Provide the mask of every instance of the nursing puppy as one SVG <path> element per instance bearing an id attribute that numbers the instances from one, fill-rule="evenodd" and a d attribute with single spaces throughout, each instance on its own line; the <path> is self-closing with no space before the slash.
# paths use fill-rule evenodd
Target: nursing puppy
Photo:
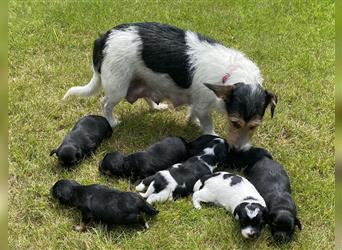
<path id="1" fill-rule="evenodd" d="M 165 108 L 165 104 L 158 104 L 165 99 L 169 99 L 175 106 L 190 105 L 189 121 L 200 123 L 204 134 L 214 134 L 214 129 L 211 114 L 214 109 L 228 114 L 229 134 L 228 142 L 238 148 L 249 148 L 249 140 L 263 119 L 266 108 L 270 105 L 272 117 L 277 103 L 277 96 L 266 90 L 262 86 L 263 80 L 259 68 L 241 52 L 226 47 L 221 43 L 197 33 L 165 24 L 151 22 L 139 23 L 122 24 L 113 28 L 95 40 L 93 50 L 93 76 L 89 83 L 84 86 L 73 87 L 68 90 L 63 99 L 71 95 L 88 96 L 92 95 L 98 91 L 102 84 L 105 94 L 102 104 L 104 115 L 114 128 L 119 122 L 113 115 L 113 109 L 124 97 L 128 102 L 133 103 L 140 98 L 145 98 L 151 107 L 157 109 Z"/>
<path id="2" fill-rule="evenodd" d="M 137 191 L 143 191 L 148 186 L 146 193 L 141 193 L 142 197 L 147 198 L 147 203 L 162 202 L 168 200 L 172 200 L 177 198 L 186 196 L 192 193 L 195 182 L 204 175 L 212 173 L 217 166 L 225 160 L 227 148 L 226 141 L 220 138 L 216 138 L 210 142 L 207 146 L 198 156 L 194 156 L 182 163 L 176 164 L 167 170 L 159 171 L 155 175 L 145 178 L 136 188 Z"/>
<path id="3" fill-rule="evenodd" d="M 131 154 L 126 156 L 118 152 L 114 152 L 106 155 L 100 164 L 99 169 L 102 173 L 120 177 L 131 177 L 134 179 L 147 177 L 152 175 L 161 170 L 167 169 L 174 164 L 184 161 L 188 156 L 187 142 L 182 137 L 168 137 L 152 145 L 143 151 Z"/>
<path id="4" fill-rule="evenodd" d="M 285 243 L 291 240 L 293 234 L 297 225 L 300 230 L 302 229 L 300 221 L 297 217 L 297 211 L 296 206 L 291 196 L 290 180 L 284 168 L 277 162 L 269 158 L 266 153 L 265 157 L 260 158 L 260 151 L 252 151 L 246 152 L 246 157 L 255 157 L 255 154 L 258 155 L 259 160 L 245 168 L 244 173 L 246 177 L 256 188 L 265 200 L 266 203 L 269 210 L 269 223 L 274 240 L 279 243 Z"/>
<path id="5" fill-rule="evenodd" d="M 115 224 L 138 224 L 148 228 L 147 224 L 143 218 L 141 213 L 145 213 L 149 215 L 154 215 L 158 213 L 150 204 L 146 203 L 144 199 L 135 193 L 129 192 L 124 192 L 101 185 L 94 184 L 92 185 L 81 185 L 75 181 L 71 180 L 59 180 L 52 188 L 52 194 L 60 203 L 78 208 L 82 214 L 82 221 L 81 225 L 75 226 L 75 230 L 80 231 L 86 230 L 87 225 L 94 221 L 100 221 L 106 224 L 112 225 Z"/>
<path id="6" fill-rule="evenodd" d="M 201 207 L 200 202 L 211 202 L 223 207 L 232 213 L 239 222 L 243 237 L 248 238 L 258 238 L 267 221 L 268 212 L 264 200 L 252 184 L 246 179 L 240 176 L 225 172 L 216 172 L 216 173 L 204 176 L 195 183 L 194 187 L 193 204 L 196 209 L 200 209 Z"/>
<path id="7" fill-rule="evenodd" d="M 74 165 L 78 162 L 83 158 L 88 155 L 95 150 L 104 139 L 109 138 L 112 134 L 112 129 L 109 123 L 104 117 L 100 116 L 93 115 L 89 115 L 80 119 L 75 125 L 69 134 L 65 138 L 62 143 L 58 148 L 51 151 L 50 156 L 56 154 L 58 158 L 60 163 L 65 167 L 70 167 Z"/>

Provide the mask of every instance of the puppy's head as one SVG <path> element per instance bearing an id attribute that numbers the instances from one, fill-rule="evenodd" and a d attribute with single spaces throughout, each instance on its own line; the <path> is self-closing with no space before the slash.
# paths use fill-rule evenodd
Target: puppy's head
<path id="1" fill-rule="evenodd" d="M 100 163 L 99 167 L 99 171 L 105 174 L 110 175 L 121 177 L 123 177 L 125 176 L 124 165 L 124 160 L 125 156 L 122 153 L 118 152 L 111 152 L 113 153 L 106 154 L 104 158 Z"/>
<path id="2" fill-rule="evenodd" d="M 277 212 L 277 214 L 271 214 L 270 217 L 270 224 L 272 235 L 275 241 L 280 244 L 285 243 L 290 241 L 295 230 L 295 226 L 297 226 L 301 231 L 301 224 L 298 218 L 293 215 L 290 211 L 284 210 L 280 210 L 282 211 Z"/>
<path id="3" fill-rule="evenodd" d="M 252 239 L 258 238 L 260 235 L 262 230 L 266 224 L 267 220 L 268 212 L 267 208 L 257 203 L 253 203 L 245 202 L 237 206 L 234 211 L 234 215 L 235 217 L 239 222 L 241 230 L 241 233 L 245 238 Z"/>
<path id="4" fill-rule="evenodd" d="M 78 186 L 79 185 L 76 181 L 70 180 L 58 180 L 54 185 L 51 190 L 52 196 L 57 199 L 63 204 L 72 204 L 72 198 L 74 187 Z"/>
<path id="5" fill-rule="evenodd" d="M 74 145 L 63 145 L 56 150 L 52 150 L 50 154 L 51 157 L 54 154 L 56 154 L 62 166 L 66 167 L 70 167 L 74 165 L 78 162 L 80 161 L 83 156 L 81 150 L 77 147 Z"/>
<path id="6" fill-rule="evenodd" d="M 252 136 L 262 121 L 266 109 L 270 104 L 271 108 L 271 117 L 273 117 L 274 112 L 277 102 L 277 96 L 264 89 L 258 84 L 252 84 L 237 83 L 233 85 L 224 85 L 208 84 L 204 84 L 215 93 L 217 97 L 223 99 L 228 117 L 228 125 L 229 129 L 228 134 L 228 143 L 238 149 L 248 149 L 250 146 L 250 141 Z"/>

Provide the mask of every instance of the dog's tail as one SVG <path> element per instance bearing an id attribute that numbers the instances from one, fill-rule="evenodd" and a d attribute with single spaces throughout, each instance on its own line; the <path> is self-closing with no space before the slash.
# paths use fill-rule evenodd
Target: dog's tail
<path id="1" fill-rule="evenodd" d="M 100 89 L 101 83 L 100 75 L 95 69 L 92 78 L 88 84 L 84 86 L 79 86 L 71 87 L 64 96 L 63 99 L 64 101 L 68 96 L 72 95 L 85 96 L 90 96 L 94 94 Z"/>
<path id="2" fill-rule="evenodd" d="M 152 205 L 148 203 L 144 200 L 141 198 L 143 202 L 142 206 L 141 207 L 141 211 L 142 211 L 147 214 L 150 215 L 155 215 L 159 213 L 159 211 L 155 209 Z"/>

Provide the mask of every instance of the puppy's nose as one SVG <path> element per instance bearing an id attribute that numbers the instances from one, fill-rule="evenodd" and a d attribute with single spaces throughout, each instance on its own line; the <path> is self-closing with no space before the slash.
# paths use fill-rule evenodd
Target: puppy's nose
<path id="1" fill-rule="evenodd" d="M 252 231 L 252 232 L 248 234 L 249 238 L 255 239 L 259 237 L 259 233 L 256 231 Z"/>

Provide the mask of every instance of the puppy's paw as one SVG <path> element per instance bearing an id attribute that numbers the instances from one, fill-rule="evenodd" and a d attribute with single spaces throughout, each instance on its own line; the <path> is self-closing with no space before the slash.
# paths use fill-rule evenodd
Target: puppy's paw
<path id="1" fill-rule="evenodd" d="M 141 183 L 136 186 L 135 189 L 135 190 L 139 192 L 143 191 L 146 187 L 143 183 L 142 181 Z"/>
<path id="2" fill-rule="evenodd" d="M 158 103 L 160 104 L 153 103 L 153 105 L 151 107 L 152 110 L 160 111 L 163 110 L 168 109 L 168 104 L 164 103 Z"/>
<path id="3" fill-rule="evenodd" d="M 195 203 L 194 206 L 195 209 L 201 209 L 202 208 L 200 204 L 201 203 Z"/>
<path id="4" fill-rule="evenodd" d="M 81 223 L 80 225 L 75 225 L 74 224 L 73 229 L 78 232 L 82 232 L 86 231 L 86 226 L 85 225 Z"/>

